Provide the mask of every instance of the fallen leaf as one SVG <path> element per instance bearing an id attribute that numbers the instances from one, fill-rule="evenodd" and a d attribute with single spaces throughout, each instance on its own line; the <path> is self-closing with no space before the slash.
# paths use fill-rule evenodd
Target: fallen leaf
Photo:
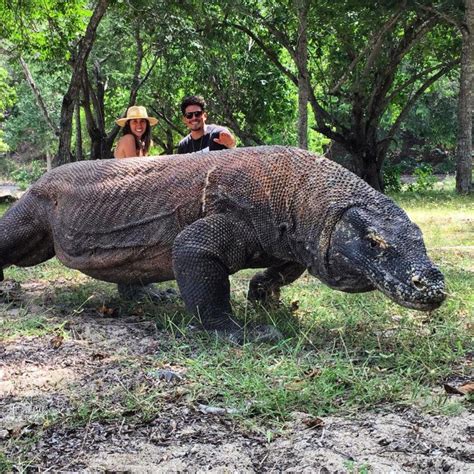
<path id="1" fill-rule="evenodd" d="M 65 338 L 61 335 L 55 335 L 50 341 L 50 345 L 55 349 L 57 349 L 62 346 L 64 339 Z"/>
<path id="2" fill-rule="evenodd" d="M 244 351 L 240 348 L 231 348 L 229 352 L 234 356 L 238 358 L 242 357 L 242 356 L 244 353 Z"/>
<path id="3" fill-rule="evenodd" d="M 287 384 L 285 386 L 286 389 L 292 391 L 301 391 L 304 385 L 304 380 L 297 380 L 299 381 L 294 381 Z"/>
<path id="4" fill-rule="evenodd" d="M 446 393 L 460 395 L 465 395 L 465 393 L 461 391 L 457 388 L 453 386 L 448 384 L 444 384 L 444 388 L 446 392 Z"/>
<path id="5" fill-rule="evenodd" d="M 312 429 L 321 428 L 325 425 L 324 421 L 320 418 L 316 417 L 307 417 L 302 420 L 302 421 L 308 428 Z"/>
<path id="6" fill-rule="evenodd" d="M 311 369 L 311 370 L 304 373 L 305 377 L 305 379 L 312 379 L 319 376 L 321 373 L 321 369 L 319 368 L 313 368 L 315 369 Z"/>
<path id="7" fill-rule="evenodd" d="M 116 310 L 115 308 L 107 307 L 106 305 L 102 305 L 101 307 L 97 309 L 98 312 L 105 316 L 114 316 L 116 312 Z"/>
<path id="8" fill-rule="evenodd" d="M 474 392 L 474 382 L 472 381 L 470 381 L 458 387 L 458 390 L 464 394 L 468 394 Z"/>

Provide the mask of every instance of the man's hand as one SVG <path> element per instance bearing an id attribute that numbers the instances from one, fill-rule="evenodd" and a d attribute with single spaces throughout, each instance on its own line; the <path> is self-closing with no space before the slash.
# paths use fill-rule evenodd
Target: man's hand
<path id="1" fill-rule="evenodd" d="M 214 138 L 214 142 L 215 142 L 228 148 L 232 148 L 236 146 L 236 141 L 233 135 L 228 131 L 223 131 L 219 133 L 219 138 Z"/>

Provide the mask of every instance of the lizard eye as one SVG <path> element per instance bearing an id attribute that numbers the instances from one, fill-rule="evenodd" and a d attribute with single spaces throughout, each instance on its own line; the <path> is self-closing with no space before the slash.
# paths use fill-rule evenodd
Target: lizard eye
<path id="1" fill-rule="evenodd" d="M 369 231 L 369 232 L 365 237 L 369 242 L 370 247 L 373 248 L 377 248 L 377 247 L 384 250 L 390 247 L 390 246 L 387 242 L 381 235 L 374 231 Z"/>

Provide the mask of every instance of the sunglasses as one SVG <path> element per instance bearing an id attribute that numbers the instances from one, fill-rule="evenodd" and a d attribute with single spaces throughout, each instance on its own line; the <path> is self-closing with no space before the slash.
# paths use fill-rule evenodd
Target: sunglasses
<path id="1" fill-rule="evenodd" d="M 199 118 L 202 116 L 203 112 L 201 109 L 200 111 L 188 112 L 184 114 L 185 118 L 188 119 L 188 120 L 193 118 L 193 115 L 195 118 Z"/>

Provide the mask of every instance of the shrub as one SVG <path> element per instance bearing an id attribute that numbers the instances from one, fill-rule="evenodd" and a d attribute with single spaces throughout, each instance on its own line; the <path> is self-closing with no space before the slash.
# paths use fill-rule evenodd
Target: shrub
<path id="1" fill-rule="evenodd" d="M 46 165 L 43 161 L 35 160 L 30 163 L 30 164 L 12 171 L 10 175 L 13 181 L 18 185 L 20 189 L 24 190 L 30 185 L 40 178 L 44 174 L 46 170 Z"/>
<path id="2" fill-rule="evenodd" d="M 391 165 L 385 167 L 383 171 L 383 178 L 385 191 L 392 192 L 400 192 L 402 188 L 401 175 L 401 165 Z"/>
<path id="3" fill-rule="evenodd" d="M 437 180 L 433 173 L 433 169 L 431 165 L 423 163 L 414 170 L 415 182 L 407 186 L 407 190 L 410 191 L 415 192 L 432 190 Z"/>

